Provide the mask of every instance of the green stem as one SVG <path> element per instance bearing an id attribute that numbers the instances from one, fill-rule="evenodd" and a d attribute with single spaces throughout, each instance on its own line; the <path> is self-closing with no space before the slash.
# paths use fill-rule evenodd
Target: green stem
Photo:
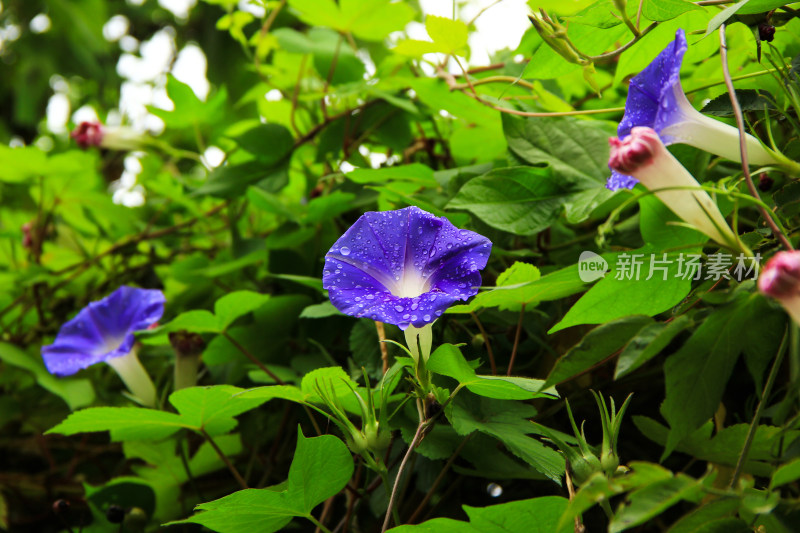
<path id="1" fill-rule="evenodd" d="M 329 529 L 320 522 L 310 514 L 307 517 L 310 521 L 316 525 L 323 533 L 332 533 L 330 529 Z"/>
<path id="2" fill-rule="evenodd" d="M 765 385 L 755 413 L 752 420 L 743 446 L 738 458 L 736 466 L 729 487 L 730 489 L 734 489 L 738 481 L 741 474 L 757 430 L 762 414 L 770 395 L 779 370 L 787 347 L 787 342 L 789 335 L 786 331 L 770 371 L 767 381 Z M 798 327 L 791 323 L 789 327 L 793 328 Z"/>
<path id="3" fill-rule="evenodd" d="M 206 431 L 205 429 L 200 429 L 200 432 L 206 440 L 212 447 L 223 462 L 227 467 L 242 489 L 248 489 L 249 487 L 244 479 L 230 460 L 218 446 L 212 438 Z"/>

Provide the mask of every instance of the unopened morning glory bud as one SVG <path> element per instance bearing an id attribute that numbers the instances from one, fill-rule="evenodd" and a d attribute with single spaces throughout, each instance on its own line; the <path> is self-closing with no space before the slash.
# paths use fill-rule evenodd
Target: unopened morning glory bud
<path id="1" fill-rule="evenodd" d="M 631 176 L 650 190 L 671 210 L 683 220 L 721 244 L 736 249 L 740 247 L 736 238 L 717 206 L 706 192 L 700 189 L 697 181 L 666 148 L 656 132 L 650 127 L 634 127 L 629 136 L 622 140 L 615 138 L 610 138 L 611 152 L 608 165 L 612 170 L 622 175 Z"/>
<path id="2" fill-rule="evenodd" d="M 782 251 L 775 254 L 765 265 L 758 279 L 758 287 L 761 292 L 779 301 L 784 308 L 796 323 L 800 325 L 800 251 Z"/>
<path id="3" fill-rule="evenodd" d="M 679 29 L 674 40 L 640 73 L 631 80 L 623 118 L 618 127 L 618 137 L 624 139 L 635 127 L 648 127 L 656 131 L 665 145 L 684 143 L 734 161 L 741 161 L 739 132 L 737 128 L 702 114 L 693 107 L 686 97 L 680 82 L 680 69 L 687 46 L 683 30 Z M 764 147 L 758 139 L 746 133 L 745 144 L 749 164 L 762 166 L 771 165 L 781 167 L 793 173 L 798 172 L 798 164 Z M 608 189 L 632 188 L 636 180 L 616 170 L 607 183 Z"/>
<path id="4" fill-rule="evenodd" d="M 131 128 L 124 126 L 107 126 L 95 121 L 85 121 L 80 123 L 70 135 L 82 149 L 86 149 L 92 146 L 104 148 L 111 150 L 128 151 L 140 149 L 143 145 L 143 135 Z"/>

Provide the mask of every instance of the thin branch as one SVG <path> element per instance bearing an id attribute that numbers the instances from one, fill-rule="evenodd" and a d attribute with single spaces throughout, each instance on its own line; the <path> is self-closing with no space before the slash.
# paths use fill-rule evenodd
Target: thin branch
<path id="1" fill-rule="evenodd" d="M 787 329 L 774 361 L 760 399 L 755 413 L 752 420 L 743 446 L 738 458 L 734 472 L 729 487 L 730 489 L 734 489 L 742 472 L 758 427 L 759 422 L 770 395 L 787 347 L 788 329 Z M 789 328 L 796 327 L 793 323 L 789 323 Z"/>
<path id="2" fill-rule="evenodd" d="M 424 509 L 436 490 L 443 480 L 446 474 L 467 443 L 471 439 L 472 433 L 464 439 L 449 458 L 445 464 L 423 499 L 410 517 L 406 521 L 406 523 L 413 524 L 417 518 Z"/>
<path id="3" fill-rule="evenodd" d="M 379 321 L 375 321 L 376 328 L 378 336 L 380 349 L 381 353 L 382 367 L 382 373 L 385 374 L 388 370 L 389 366 L 388 349 L 385 342 L 386 338 L 384 324 Z"/>
<path id="4" fill-rule="evenodd" d="M 225 464 L 242 489 L 246 489 L 249 488 L 246 482 L 235 467 L 206 431 L 205 429 L 201 428 L 200 432 L 207 441 L 212 447 L 220 458 Z"/>
<path id="5" fill-rule="evenodd" d="M 521 307 L 519 318 L 516 330 L 514 343 L 509 363 L 507 372 L 507 376 L 511 376 L 519 344 L 525 310 L 525 304 L 523 303 Z"/>
<path id="6" fill-rule="evenodd" d="M 481 322 L 474 311 L 470 313 L 473 320 L 476 324 L 484 340 L 486 346 L 487 352 L 489 358 L 492 375 L 496 375 L 497 373 L 495 360 L 493 352 L 489 338 L 486 331 L 483 326 Z"/>
<path id="7" fill-rule="evenodd" d="M 253 363 L 278 384 L 281 385 L 287 384 L 270 370 L 248 350 L 232 336 L 226 331 L 221 334 Z"/>
<path id="8" fill-rule="evenodd" d="M 752 196 L 760 201 L 760 196 L 754 184 L 749 168 L 743 114 L 737 98 L 729 70 L 727 58 L 727 45 L 725 35 L 726 25 L 722 24 L 719 29 L 720 43 L 720 54 L 724 79 L 729 94 L 739 133 L 741 162 L 742 169 L 749 191 Z M 759 210 L 762 216 L 773 232 L 787 250 L 793 250 L 793 247 L 786 236 L 775 223 L 763 207 L 759 206 Z"/>
<path id="9" fill-rule="evenodd" d="M 406 466 L 409 459 L 420 442 L 424 434 L 427 427 L 436 419 L 434 418 L 426 420 L 420 409 L 420 405 L 418 402 L 418 410 L 420 410 L 419 423 L 416 432 L 400 465 L 395 479 L 382 528 L 380 533 L 384 533 L 387 531 L 395 502 L 396 502 L 399 485 Z"/>

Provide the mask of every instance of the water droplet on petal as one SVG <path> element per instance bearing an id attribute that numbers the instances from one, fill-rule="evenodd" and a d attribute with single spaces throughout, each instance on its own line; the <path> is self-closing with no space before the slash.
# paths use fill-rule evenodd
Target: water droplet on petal
<path id="1" fill-rule="evenodd" d="M 348 256 L 351 252 L 351 251 L 348 247 L 344 246 L 346 247 L 341 247 L 340 250 L 341 255 L 346 256 Z"/>
<path id="2" fill-rule="evenodd" d="M 427 314 L 423 316 L 423 320 L 426 322 L 430 322 L 431 318 L 429 314 Z"/>
<path id="3" fill-rule="evenodd" d="M 404 307 L 400 305 L 395 305 L 394 307 L 397 312 L 401 312 L 404 311 Z"/>

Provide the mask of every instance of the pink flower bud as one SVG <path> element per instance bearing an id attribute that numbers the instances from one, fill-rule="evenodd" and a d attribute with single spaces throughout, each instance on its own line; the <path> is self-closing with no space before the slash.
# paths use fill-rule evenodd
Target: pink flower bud
<path id="1" fill-rule="evenodd" d="M 765 265 L 758 280 L 758 288 L 764 294 L 778 300 L 795 322 L 800 324 L 800 251 L 781 251 L 774 255 Z"/>
<path id="2" fill-rule="evenodd" d="M 721 244 L 736 249 L 740 249 L 740 244 L 716 205 L 695 179 L 666 148 L 656 131 L 648 127 L 633 127 L 629 136 L 622 139 L 612 137 L 609 141 L 611 148 L 609 167 L 616 172 L 632 176 L 650 190 L 671 210 L 684 221 Z"/>
<path id="3" fill-rule="evenodd" d="M 86 149 L 92 146 L 100 146 L 103 136 L 103 125 L 96 121 L 84 121 L 79 124 L 76 129 L 72 131 L 70 135 L 82 149 Z"/>
<path id="4" fill-rule="evenodd" d="M 71 136 L 81 148 L 86 149 L 92 146 L 113 150 L 125 151 L 136 150 L 142 148 L 144 138 L 142 134 L 129 127 L 123 126 L 107 126 L 95 121 L 86 121 L 80 123 L 76 129 L 71 133 Z"/>

